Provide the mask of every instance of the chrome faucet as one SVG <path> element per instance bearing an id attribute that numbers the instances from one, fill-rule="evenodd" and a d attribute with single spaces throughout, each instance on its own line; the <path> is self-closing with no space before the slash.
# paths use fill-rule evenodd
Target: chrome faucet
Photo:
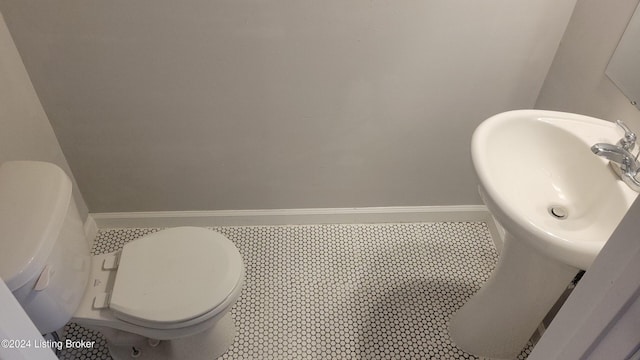
<path id="1" fill-rule="evenodd" d="M 634 156 L 632 152 L 636 146 L 637 135 L 631 131 L 623 121 L 617 119 L 616 124 L 622 128 L 624 132 L 624 136 L 615 145 L 604 143 L 599 143 L 592 146 L 591 151 L 595 154 L 603 157 L 609 160 L 609 164 L 617 175 L 634 191 L 640 192 L 640 182 L 637 178 L 640 171 L 640 163 L 638 160 L 638 153 Z"/>

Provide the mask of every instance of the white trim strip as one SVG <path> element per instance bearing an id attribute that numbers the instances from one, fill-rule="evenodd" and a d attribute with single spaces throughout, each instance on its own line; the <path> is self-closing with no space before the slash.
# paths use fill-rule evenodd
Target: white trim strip
<path id="1" fill-rule="evenodd" d="M 94 220 L 98 228 L 158 227 L 190 226 L 285 225 L 318 224 L 366 223 L 425 222 L 458 221 L 484 221 L 490 224 L 490 229 L 493 224 L 489 213 L 484 205 L 470 205 L 466 206 L 428 206 L 394 207 L 340 208 L 251 210 L 179 211 L 155 212 L 91 213 L 90 217 Z"/>
<path id="2" fill-rule="evenodd" d="M 86 240 L 89 243 L 90 249 L 96 237 L 98 232 L 98 227 L 96 222 L 91 214 L 89 214 L 86 219 L 83 226 Z"/>

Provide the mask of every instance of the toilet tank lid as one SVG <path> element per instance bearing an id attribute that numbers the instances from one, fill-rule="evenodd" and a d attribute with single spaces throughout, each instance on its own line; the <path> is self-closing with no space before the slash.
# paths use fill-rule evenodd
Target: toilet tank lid
<path id="1" fill-rule="evenodd" d="M 0 165 L 0 230 L 2 234 L 0 241 L 0 276 L 12 292 L 40 274 L 62 228 L 71 198 L 72 185 L 70 180 L 63 170 L 51 163 L 32 161 L 9 161 Z"/>

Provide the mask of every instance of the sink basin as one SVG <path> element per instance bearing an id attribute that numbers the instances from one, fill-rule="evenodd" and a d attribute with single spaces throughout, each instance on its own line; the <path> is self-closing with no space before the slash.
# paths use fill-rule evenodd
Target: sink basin
<path id="1" fill-rule="evenodd" d="M 479 189 L 486 206 L 497 221 L 505 230 L 504 245 L 496 268 L 487 282 L 451 319 L 449 328 L 453 341 L 465 351 L 483 357 L 512 359 L 520 352 L 545 316 L 578 272 L 588 268 L 617 226 L 638 194 L 621 181 L 608 165 L 608 161 L 592 153 L 591 146 L 597 143 L 615 144 L 622 136 L 614 123 L 576 114 L 537 110 L 518 110 L 498 114 L 484 121 L 475 131 L 472 141 L 472 160 L 480 182 Z"/>
<path id="2" fill-rule="evenodd" d="M 531 244 L 545 254 L 580 269 L 587 269 L 608 239 L 638 194 L 621 181 L 608 166 L 608 161 L 593 154 L 589 148 L 596 143 L 616 143 L 622 136 L 614 123 L 590 117 L 566 113 L 532 110 L 520 110 L 499 114 L 484 121 L 475 131 L 472 142 L 472 158 L 486 205 L 501 225 L 514 236 L 531 240 Z"/>

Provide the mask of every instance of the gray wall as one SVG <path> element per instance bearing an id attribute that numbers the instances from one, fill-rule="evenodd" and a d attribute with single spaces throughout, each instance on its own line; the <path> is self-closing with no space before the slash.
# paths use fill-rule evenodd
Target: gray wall
<path id="1" fill-rule="evenodd" d="M 605 75 L 605 69 L 638 3 L 638 0 L 622 0 L 611 2 L 596 0 L 579 0 L 538 98 L 535 108 L 573 112 L 610 120 L 622 119 L 640 134 L 640 113 Z"/>
<path id="2" fill-rule="evenodd" d="M 174 210 L 292 208 L 480 204 L 469 152 L 470 136 L 477 125 L 490 115 L 512 109 L 533 107 L 576 0 L 501 1 L 423 0 L 416 1 L 206 0 L 171 1 L 167 0 L 82 0 L 22 1 L 0 0 L 0 6 L 36 89 L 92 212 Z"/>
<path id="3" fill-rule="evenodd" d="M 45 113 L 38 99 L 3 18 L 0 13 L 0 163 L 11 160 L 35 160 L 51 162 L 60 166 L 73 179 L 71 172 Z M 74 181 L 74 196 L 80 212 L 84 219 L 87 213 L 87 207 Z"/>

